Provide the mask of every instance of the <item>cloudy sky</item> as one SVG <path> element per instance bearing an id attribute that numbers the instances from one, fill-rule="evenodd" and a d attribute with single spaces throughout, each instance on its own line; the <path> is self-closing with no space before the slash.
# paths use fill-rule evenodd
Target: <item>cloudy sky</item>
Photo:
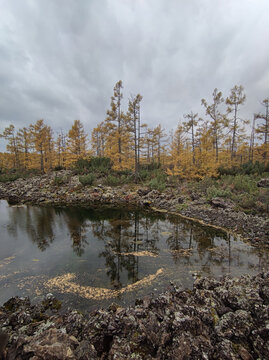
<path id="1" fill-rule="evenodd" d="M 227 96 L 231 88 L 236 84 L 244 85 L 247 100 L 241 111 L 241 116 L 251 119 L 253 113 L 261 110 L 260 101 L 269 96 L 269 0 L 58 0 L 0 0 L 0 132 L 12 122 L 18 129 L 42 118 L 57 132 L 61 129 L 68 130 L 75 119 L 80 119 L 88 132 L 104 119 L 115 83 L 121 78 L 124 86 L 124 99 L 126 105 L 130 94 L 143 94 L 142 109 L 142 120 L 152 126 L 159 124 L 168 129 L 174 128 L 183 114 L 193 111 L 204 117 L 204 110 L 201 106 L 201 98 L 205 98 L 210 102 L 214 88 L 218 88 Z"/>

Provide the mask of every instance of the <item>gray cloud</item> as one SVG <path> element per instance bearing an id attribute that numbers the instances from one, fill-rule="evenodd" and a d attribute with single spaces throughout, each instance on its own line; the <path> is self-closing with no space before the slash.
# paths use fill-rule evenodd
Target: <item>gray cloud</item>
<path id="1" fill-rule="evenodd" d="M 245 88 L 247 99 L 246 105 L 242 107 L 241 115 L 248 118 L 261 109 L 260 101 L 269 95 L 269 53 L 268 0 L 253 1 L 249 0 L 194 0 L 190 2 L 179 0 L 48 0 L 44 1 L 32 0 L 0 0 L 1 5 L 0 22 L 0 131 L 12 122 L 18 129 L 42 118 L 57 131 L 61 128 L 68 130 L 75 119 L 80 119 L 88 131 L 105 118 L 106 110 L 109 106 L 114 84 L 121 78 L 124 86 L 124 100 L 127 107 L 128 96 L 139 92 L 143 95 L 142 110 L 143 121 L 153 126 L 160 123 L 167 129 L 173 128 L 183 114 L 192 110 L 204 117 L 204 111 L 201 106 L 201 97 L 210 100 L 213 89 L 217 87 L 226 97 L 234 84 L 242 84 Z"/>

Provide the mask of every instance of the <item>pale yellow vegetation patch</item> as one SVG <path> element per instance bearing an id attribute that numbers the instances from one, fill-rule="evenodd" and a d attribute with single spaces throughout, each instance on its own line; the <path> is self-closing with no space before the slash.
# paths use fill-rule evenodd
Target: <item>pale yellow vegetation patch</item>
<path id="1" fill-rule="evenodd" d="M 180 256 L 190 256 L 192 253 L 193 249 L 191 248 L 189 249 L 185 249 L 171 250 L 172 254 L 174 254 Z"/>
<path id="2" fill-rule="evenodd" d="M 131 255 L 139 257 L 158 257 L 158 254 L 148 251 L 139 251 L 135 252 L 118 252 L 114 254 L 125 256 L 131 256 Z"/>
<path id="3" fill-rule="evenodd" d="M 23 277 L 17 285 L 17 286 L 19 289 L 23 289 L 27 287 L 32 287 L 34 283 L 36 287 L 36 281 L 40 281 L 43 282 L 45 280 L 45 276 L 43 275 L 37 275 L 33 276 L 27 276 Z"/>
<path id="4" fill-rule="evenodd" d="M 5 266 L 11 263 L 11 261 L 15 259 L 15 256 L 11 256 L 11 257 L 4 258 L 4 259 L 0 261 L 0 268 Z"/>
<path id="5" fill-rule="evenodd" d="M 55 288 L 59 291 L 63 293 L 70 293 L 75 294 L 86 299 L 102 300 L 107 299 L 118 296 L 124 293 L 128 292 L 133 291 L 141 287 L 149 285 L 159 276 L 163 274 L 164 270 L 163 268 L 159 268 L 155 274 L 148 275 L 142 279 L 119 290 L 114 290 L 105 288 L 101 288 L 88 286 L 82 286 L 74 282 L 76 276 L 72 273 L 68 273 L 48 280 L 44 285 L 49 288 Z"/>
<path id="6" fill-rule="evenodd" d="M 15 275 L 20 273 L 20 271 L 15 271 L 12 273 L 11 273 L 4 275 L 0 275 L 0 281 L 3 280 L 5 280 Z"/>

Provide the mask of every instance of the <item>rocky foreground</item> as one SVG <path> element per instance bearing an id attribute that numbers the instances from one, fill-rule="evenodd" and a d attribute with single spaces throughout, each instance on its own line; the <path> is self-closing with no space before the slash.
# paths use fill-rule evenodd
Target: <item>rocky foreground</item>
<path id="1" fill-rule="evenodd" d="M 28 298 L 12 298 L 0 308 L 0 349 L 3 359 L 30 359 L 35 360 L 44 359 L 76 359 L 80 360 L 91 359 L 180 359 L 239 359 L 243 360 L 256 359 L 269 359 L 269 273 L 263 273 L 253 277 L 244 276 L 239 279 L 225 278 L 219 281 L 207 278 L 197 280 L 192 290 L 180 290 L 172 285 L 170 290 L 155 299 L 147 298 L 136 301 L 135 307 L 121 308 L 113 303 L 108 310 L 100 310 L 84 315 L 76 311 L 68 310 L 64 314 L 59 313 L 59 302 L 49 293 L 41 304 L 31 305 Z"/>
<path id="2" fill-rule="evenodd" d="M 241 235 L 253 245 L 265 247 L 269 248 L 269 219 L 267 215 L 261 216 L 248 215 L 243 212 L 236 211 L 233 202 L 220 198 L 216 198 L 209 202 L 198 194 L 192 193 L 187 196 L 183 195 L 180 188 L 168 188 L 162 193 L 156 190 L 151 190 L 148 188 L 140 188 L 134 185 L 126 185 L 119 187 L 110 187 L 101 185 L 95 186 L 82 186 L 78 176 L 72 175 L 71 171 L 61 171 L 25 179 L 19 179 L 13 182 L 5 183 L 0 183 L 0 198 L 6 199 L 12 204 L 23 203 L 45 205 L 82 205 L 91 206 L 95 205 L 122 206 L 132 205 L 159 209 L 180 214 L 184 216 L 197 219 L 205 223 L 225 228 Z M 266 178 L 267 183 L 259 186 L 269 186 Z M 60 178 L 63 182 L 55 181 Z"/>

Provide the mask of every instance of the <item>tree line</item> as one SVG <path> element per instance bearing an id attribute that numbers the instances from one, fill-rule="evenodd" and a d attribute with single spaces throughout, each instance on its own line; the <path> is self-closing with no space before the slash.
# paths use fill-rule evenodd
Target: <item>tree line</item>
<path id="1" fill-rule="evenodd" d="M 16 130 L 14 125 L 8 126 L 0 135 L 6 142 L 6 153 L 0 153 L 0 167 L 5 168 L 27 169 L 38 168 L 43 172 L 56 168 L 70 168 L 75 161 L 93 156 L 110 158 L 115 170 L 132 169 L 137 177 L 142 164 L 161 164 L 169 175 L 173 175 L 183 178 L 201 178 L 206 175 L 214 177 L 221 166 L 229 167 L 249 162 L 260 161 L 268 164 L 269 144 L 269 98 L 265 98 L 261 103 L 261 112 L 253 114 L 251 125 L 251 133 L 247 134 L 246 125 L 250 124 L 250 120 L 240 118 L 240 110 L 246 100 L 246 95 L 242 86 L 235 85 L 230 91 L 229 95 L 225 98 L 220 90 L 214 89 L 211 100 L 202 99 L 201 104 L 205 112 L 203 119 L 198 113 L 192 112 L 185 114 L 174 131 L 167 134 L 160 124 L 154 127 L 150 127 L 141 121 L 141 105 L 143 98 L 140 94 L 131 96 L 128 100 L 128 107 L 125 111 L 122 104 L 123 94 L 123 86 L 122 81 L 118 81 L 115 85 L 106 118 L 94 128 L 91 134 L 87 134 L 80 120 L 75 120 L 70 130 L 65 133 L 62 131 L 55 136 L 51 127 L 42 120 L 23 128 Z"/>

